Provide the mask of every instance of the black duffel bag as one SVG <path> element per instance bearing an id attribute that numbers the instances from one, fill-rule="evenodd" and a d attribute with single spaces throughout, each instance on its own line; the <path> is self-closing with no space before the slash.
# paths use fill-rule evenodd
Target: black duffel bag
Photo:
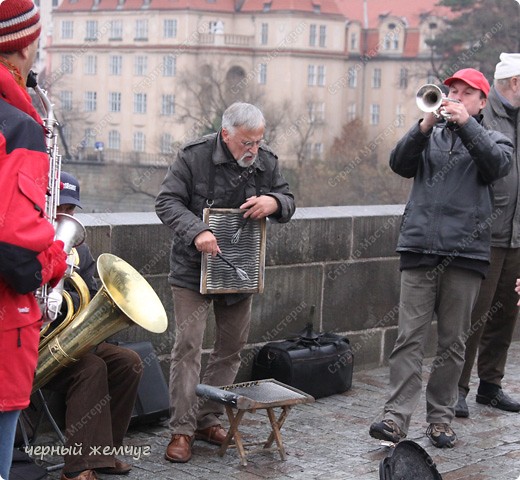
<path id="1" fill-rule="evenodd" d="M 344 392 L 351 388 L 353 371 L 354 356 L 348 338 L 332 333 L 313 333 L 312 325 L 308 325 L 305 332 L 294 338 L 282 341 L 266 343 L 257 353 L 254 360 L 252 371 L 253 380 L 272 378 L 318 398 Z"/>

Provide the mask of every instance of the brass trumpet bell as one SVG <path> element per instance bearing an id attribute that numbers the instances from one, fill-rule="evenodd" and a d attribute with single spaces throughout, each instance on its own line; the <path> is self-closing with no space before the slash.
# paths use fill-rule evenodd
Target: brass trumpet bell
<path id="1" fill-rule="evenodd" d="M 112 254 L 104 253 L 99 256 L 97 262 L 98 275 L 102 283 L 102 287 L 84 309 L 62 330 L 55 334 L 51 332 L 43 347 L 39 348 L 39 358 L 33 385 L 33 393 L 41 388 L 65 367 L 78 360 L 87 352 L 112 335 L 132 325 L 136 324 L 153 333 L 163 333 L 167 327 L 167 315 L 159 298 L 147 281 L 128 263 Z"/>

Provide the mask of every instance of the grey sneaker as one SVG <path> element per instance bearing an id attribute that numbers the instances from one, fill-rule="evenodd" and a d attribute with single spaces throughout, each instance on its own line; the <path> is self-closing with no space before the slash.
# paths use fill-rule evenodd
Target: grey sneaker
<path id="1" fill-rule="evenodd" d="M 379 422 L 375 422 L 370 426 L 369 433 L 371 437 L 381 440 L 386 441 L 390 441 L 394 443 L 398 443 L 402 439 L 406 437 L 406 434 L 402 432 L 400 428 L 396 424 L 393 420 L 387 420 L 383 419 L 383 420 Z"/>
<path id="2" fill-rule="evenodd" d="M 457 436 L 449 424 L 445 423 L 431 423 L 426 431 L 427 438 L 428 437 L 433 445 L 438 448 L 452 448 L 455 444 L 457 440 Z"/>

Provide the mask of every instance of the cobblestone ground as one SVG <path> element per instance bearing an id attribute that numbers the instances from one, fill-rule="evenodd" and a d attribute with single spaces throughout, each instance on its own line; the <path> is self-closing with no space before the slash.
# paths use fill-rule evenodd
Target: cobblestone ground
<path id="1" fill-rule="evenodd" d="M 231 448 L 222 458 L 218 454 L 218 447 L 197 441 L 194 445 L 192 460 L 185 464 L 173 464 L 162 459 L 170 437 L 166 421 L 155 424 L 131 429 L 126 437 L 126 445 L 146 454 L 137 459 L 127 456 L 121 457 L 135 465 L 130 474 L 124 477 L 110 477 L 132 480 L 156 480 L 231 479 L 250 480 L 273 479 L 374 480 L 379 478 L 379 463 L 389 452 L 389 447 L 382 446 L 368 435 L 368 428 L 371 422 L 379 418 L 387 392 L 388 368 L 362 371 L 354 370 L 353 388 L 346 393 L 321 399 L 311 404 L 294 406 L 281 430 L 288 458 L 282 462 L 276 452 L 255 453 L 248 456 L 248 466 L 241 466 L 237 452 Z M 432 446 L 424 434 L 426 427 L 424 394 L 414 415 L 408 437 L 425 448 L 436 464 L 444 480 L 520 480 L 520 414 L 504 412 L 474 403 L 477 385 L 474 380 L 468 399 L 470 419 L 455 419 L 453 426 L 459 438 L 456 448 L 439 450 Z M 515 342 L 511 347 L 507 373 L 503 385 L 504 389 L 516 399 L 520 399 L 520 342 Z M 260 412 L 245 416 L 240 429 L 247 440 L 262 440 L 268 436 L 267 417 Z M 56 445 L 57 441 L 52 435 L 39 437 L 40 445 Z M 46 457 L 44 465 L 61 462 L 61 457 Z M 49 478 L 59 480 L 61 474 L 58 470 L 50 473 Z M 424 369 L 424 378 L 428 373 L 428 364 Z M 100 478 L 111 478 L 100 474 Z"/>

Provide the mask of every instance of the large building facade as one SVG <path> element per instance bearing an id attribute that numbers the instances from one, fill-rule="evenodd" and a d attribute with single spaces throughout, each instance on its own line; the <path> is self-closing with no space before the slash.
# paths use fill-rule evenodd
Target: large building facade
<path id="1" fill-rule="evenodd" d="M 420 114 L 415 103 L 415 95 L 419 86 L 430 81 L 430 51 L 425 40 L 441 32 L 446 12 L 432 6 L 429 1 L 329 0 L 63 0 L 52 12 L 53 34 L 46 47 L 45 86 L 54 100 L 68 156 L 77 160 L 148 164 L 168 163 L 169 155 L 176 146 L 218 126 L 218 120 L 223 108 L 235 100 L 255 101 L 264 111 L 271 129 L 266 132 L 267 140 L 275 146 L 283 163 L 291 167 L 309 160 L 326 159 L 328 149 L 345 124 L 357 118 L 362 120 L 376 153 L 386 152 Z"/>

